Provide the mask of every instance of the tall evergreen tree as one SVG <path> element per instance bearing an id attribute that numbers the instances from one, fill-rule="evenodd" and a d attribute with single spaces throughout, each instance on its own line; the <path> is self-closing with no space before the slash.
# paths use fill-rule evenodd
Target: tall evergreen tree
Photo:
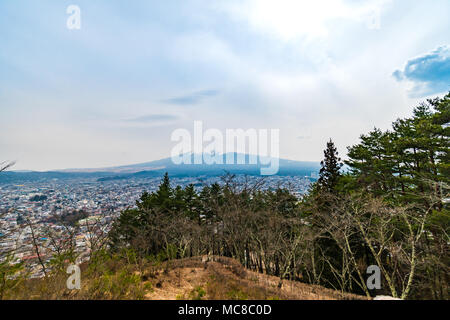
<path id="1" fill-rule="evenodd" d="M 321 168 L 319 173 L 318 186 L 321 190 L 331 192 L 335 191 L 335 187 L 341 174 L 340 175 L 340 170 L 342 166 L 341 160 L 338 156 L 337 148 L 335 147 L 334 143 L 331 139 L 327 143 L 327 147 L 324 151 L 324 160 L 321 161 Z"/>
<path id="2" fill-rule="evenodd" d="M 442 98 L 429 100 L 414 109 L 412 117 L 397 119 L 392 125 L 392 129 L 385 132 L 376 129 L 360 137 L 361 142 L 348 148 L 348 158 L 346 162 L 359 187 L 366 191 L 378 196 L 388 196 L 393 200 L 405 203 L 420 202 L 428 208 L 430 196 L 440 197 L 443 192 L 441 187 L 442 183 L 449 183 L 449 141 L 450 129 L 448 125 L 450 118 L 450 94 Z"/>

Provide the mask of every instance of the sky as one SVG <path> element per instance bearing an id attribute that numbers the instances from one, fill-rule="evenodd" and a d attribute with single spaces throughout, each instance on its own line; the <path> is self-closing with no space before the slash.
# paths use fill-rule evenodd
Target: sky
<path id="1" fill-rule="evenodd" d="M 66 0 L 1 0 L 0 8 L 0 160 L 17 161 L 14 170 L 49 170 L 71 168 L 93 168 L 140 163 L 168 157 L 176 143 L 171 140 L 171 133 L 178 128 L 193 130 L 194 120 L 203 121 L 204 129 L 280 129 L 280 157 L 299 161 L 320 161 L 328 139 L 332 138 L 344 159 L 347 146 L 357 143 L 360 135 L 374 128 L 388 129 L 393 120 L 410 115 L 414 106 L 429 97 L 442 96 L 450 90 L 450 2 L 446 0 L 320 0 L 312 1 L 290 0 L 204 0 L 154 1 Z M 67 9 L 71 4 L 80 7 L 80 29 L 67 29 Z"/>

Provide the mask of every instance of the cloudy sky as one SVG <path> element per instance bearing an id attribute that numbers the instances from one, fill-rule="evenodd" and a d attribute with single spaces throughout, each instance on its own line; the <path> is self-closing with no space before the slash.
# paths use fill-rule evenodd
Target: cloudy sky
<path id="1" fill-rule="evenodd" d="M 18 160 L 14 169 L 47 170 L 51 169 L 100 167 L 144 162 L 169 157 L 173 145 L 169 137 L 177 127 L 192 130 L 194 120 L 203 120 L 205 128 L 280 129 L 280 157 L 298 160 L 320 160 L 327 140 L 333 138 L 341 154 L 345 155 L 346 147 L 357 142 L 359 135 L 376 126 L 386 130 L 395 118 L 409 116 L 413 106 L 428 97 L 441 96 L 450 89 L 450 2 L 446 0 L 421 1 L 411 0 L 271 0 L 215 1 L 183 0 L 175 1 L 45 0 L 37 1 L 0 1 L 0 160 Z M 65 12 L 71 3 L 81 8 L 81 30 L 69 30 L 66 25 L 69 15 Z"/>

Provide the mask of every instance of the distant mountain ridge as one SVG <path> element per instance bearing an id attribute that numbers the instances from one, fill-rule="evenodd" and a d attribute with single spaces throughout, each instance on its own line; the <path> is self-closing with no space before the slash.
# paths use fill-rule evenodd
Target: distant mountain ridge
<path id="1" fill-rule="evenodd" d="M 259 162 L 259 158 L 257 164 L 249 164 L 251 155 L 247 154 L 230 153 L 220 155 L 223 160 L 223 164 L 194 164 L 194 154 L 190 154 L 191 164 L 177 164 L 173 163 L 172 158 L 166 158 L 149 162 L 135 164 L 101 168 L 77 169 L 56 170 L 56 172 L 81 173 L 97 172 L 124 173 L 135 173 L 143 171 L 157 171 L 161 170 L 181 172 L 186 171 L 190 172 L 194 171 L 204 171 L 208 172 L 218 170 L 253 170 L 268 166 Z M 287 169 L 293 170 L 300 169 L 316 171 L 319 169 L 319 162 L 298 161 L 279 158 L 279 166 L 283 171 Z M 235 159 L 234 164 L 226 164 L 226 157 L 231 155 Z M 238 156 L 245 158 L 245 164 L 236 164 Z M 264 157 L 265 163 L 274 158 Z"/>
<path id="2" fill-rule="evenodd" d="M 87 178 L 96 178 L 101 181 L 136 178 L 155 177 L 160 176 L 167 172 L 172 176 L 213 176 L 222 175 L 226 173 L 254 175 L 260 175 L 260 169 L 270 166 L 265 164 L 269 162 L 273 158 L 263 158 L 264 164 L 259 161 L 255 164 L 249 164 L 250 154 L 222 154 L 224 164 L 193 164 L 194 155 L 191 155 L 191 164 L 174 164 L 171 158 L 166 158 L 148 162 L 129 165 L 101 168 L 75 169 L 70 169 L 41 172 L 17 172 L 11 171 L 0 173 L 0 183 L 17 183 L 23 181 L 33 181 L 45 179 L 64 179 Z M 313 173 L 318 172 L 320 168 L 320 162 L 297 161 L 284 159 L 279 159 L 279 169 L 277 175 L 284 176 L 288 175 L 303 176 L 309 176 Z M 236 163 L 238 156 L 242 156 L 246 164 L 226 164 L 226 155 L 234 157 L 234 163 Z"/>

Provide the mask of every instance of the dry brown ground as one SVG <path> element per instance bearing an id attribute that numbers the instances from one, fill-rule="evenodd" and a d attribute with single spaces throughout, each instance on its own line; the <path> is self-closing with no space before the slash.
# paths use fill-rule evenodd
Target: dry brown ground
<path id="1" fill-rule="evenodd" d="M 68 290 L 66 286 L 67 274 L 64 273 L 41 279 L 28 279 L 3 298 L 10 299 L 34 299 L 55 300 L 66 299 L 84 300 L 137 299 L 160 300 L 174 300 L 178 299 L 189 300 L 195 299 L 210 300 L 269 300 L 273 299 L 288 300 L 327 300 L 350 299 L 366 299 L 365 297 L 336 291 L 319 286 L 293 281 L 284 280 L 279 288 L 279 278 L 265 274 L 254 272 L 244 268 L 238 261 L 230 258 L 214 256 L 208 257 L 204 256 L 170 261 L 159 264 L 147 263 L 140 266 L 112 260 L 101 265 L 104 269 L 94 274 L 86 273 L 86 265 L 82 265 L 82 283 L 81 290 Z"/>
<path id="2" fill-rule="evenodd" d="M 305 300 L 327 300 L 350 299 L 365 299 L 365 297 L 336 291 L 319 286 L 306 284 L 301 282 L 284 280 L 281 288 L 278 287 L 279 278 L 272 276 L 251 271 L 244 268 L 235 260 L 222 257 L 200 257 L 173 261 L 157 272 L 156 278 L 151 281 L 153 289 L 145 295 L 145 299 L 160 300 L 191 299 L 282 299 Z"/>

